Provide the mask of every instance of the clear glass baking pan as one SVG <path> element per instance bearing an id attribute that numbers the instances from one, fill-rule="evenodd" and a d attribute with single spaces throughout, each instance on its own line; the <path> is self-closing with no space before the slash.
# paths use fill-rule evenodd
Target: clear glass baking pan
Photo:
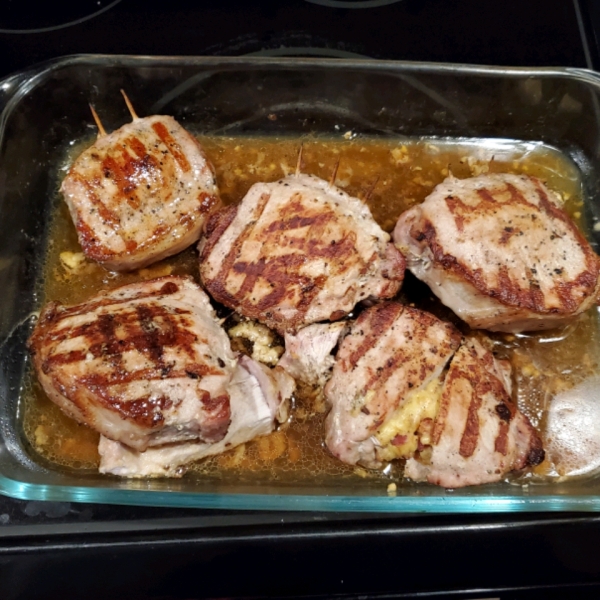
<path id="1" fill-rule="evenodd" d="M 0 441 L 0 493 L 21 499 L 238 509 L 425 512 L 569 511 L 600 509 L 600 476 L 526 485 L 502 483 L 451 491 L 432 486 L 404 484 L 391 496 L 381 480 L 358 485 L 341 480 L 330 485 L 269 483 L 245 484 L 196 479 L 126 480 L 57 468 L 39 459 L 29 446 L 22 430 L 21 389 L 30 364 L 25 344 L 32 325 L 31 313 L 39 308 L 42 264 L 48 241 L 48 223 L 60 176 L 59 167 L 72 143 L 93 136 L 88 102 L 102 107 L 103 124 L 109 131 L 124 123 L 120 88 L 131 90 L 145 103 L 136 105 L 139 115 L 171 114 L 193 132 L 232 135 L 306 135 L 351 130 L 354 134 L 400 139 L 404 137 L 477 138 L 542 142 L 559 150 L 577 166 L 583 183 L 583 222 L 590 224 L 586 233 L 596 246 L 600 236 L 593 226 L 600 214 L 600 75 L 581 69 L 499 68 L 384 61 L 276 58 L 77 56 L 56 60 L 0 81 Z M 587 393 L 600 402 L 600 384 L 591 383 Z M 592 418 L 590 427 L 600 427 Z M 267 117 L 276 112 L 276 121 Z"/>

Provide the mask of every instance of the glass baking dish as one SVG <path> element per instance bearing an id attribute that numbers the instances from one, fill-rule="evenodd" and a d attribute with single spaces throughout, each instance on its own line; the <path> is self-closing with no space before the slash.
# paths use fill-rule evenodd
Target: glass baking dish
<path id="1" fill-rule="evenodd" d="M 194 133 L 234 135 L 304 135 L 352 131 L 354 135 L 399 139 L 416 138 L 512 140 L 543 143 L 559 150 L 578 167 L 583 185 L 583 223 L 598 223 L 600 205 L 595 199 L 600 190 L 600 76 L 591 71 L 564 68 L 499 68 L 383 61 L 282 58 L 77 56 L 59 59 L 0 81 L 0 290 L 0 493 L 22 499 L 235 509 L 425 512 L 571 511 L 600 509 L 600 478 L 594 477 L 525 485 L 502 483 L 451 491 L 428 485 L 403 484 L 392 496 L 381 479 L 358 486 L 341 480 L 330 485 L 269 483 L 245 484 L 196 479 L 126 480 L 57 468 L 39 459 L 29 446 L 23 432 L 21 394 L 24 378 L 30 366 L 25 344 L 32 326 L 32 312 L 39 309 L 43 260 L 48 242 L 48 225 L 63 160 L 70 146 L 93 135 L 88 102 L 102 107 L 103 125 L 110 131 L 124 123 L 120 88 L 132 89 L 145 103 L 136 107 L 140 115 L 171 114 Z M 590 225 L 586 232 L 596 249 L 600 233 Z M 592 397 L 600 390 L 592 381 Z"/>

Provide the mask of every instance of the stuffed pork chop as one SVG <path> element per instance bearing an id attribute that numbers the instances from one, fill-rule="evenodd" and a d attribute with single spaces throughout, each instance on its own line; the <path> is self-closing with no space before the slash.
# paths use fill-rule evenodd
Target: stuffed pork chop
<path id="1" fill-rule="evenodd" d="M 423 311 L 390 302 L 378 305 L 363 312 L 341 344 L 337 354 L 331 378 L 325 388 L 325 396 L 332 409 L 326 419 L 326 445 L 334 456 L 347 463 L 377 468 L 394 459 L 408 459 L 404 475 L 417 481 L 426 481 L 446 487 L 459 487 L 501 480 L 509 472 L 541 463 L 544 457 L 541 439 L 529 421 L 511 401 L 511 372 L 508 362 L 498 360 L 475 339 L 462 340 L 459 332 L 452 326 Z"/>
<path id="2" fill-rule="evenodd" d="M 75 160 L 62 184 L 61 189 L 77 230 L 79 241 L 86 256 L 111 270 L 124 271 L 139 268 L 179 252 L 198 240 L 208 215 L 221 205 L 213 169 L 197 141 L 170 116 L 153 116 L 142 118 L 135 116 L 132 122 L 109 134 L 100 135 L 97 141 Z"/>
<path id="3" fill-rule="evenodd" d="M 206 295 L 191 279 L 180 277 L 164 277 L 154 280 L 128 285 L 99 294 L 82 304 L 67 307 L 52 303 L 44 308 L 29 342 L 38 378 L 49 397 L 68 415 L 100 432 L 104 436 L 139 451 L 152 447 L 189 441 L 212 445 L 228 436 L 232 419 L 231 383 L 240 361 L 232 352 L 228 338 L 217 319 Z M 275 376 L 265 372 L 260 365 L 244 357 L 245 369 L 260 386 L 274 413 L 278 412 L 283 401 L 291 395 L 293 380 L 282 371 Z"/>
<path id="4" fill-rule="evenodd" d="M 428 285 L 441 301 L 472 327 L 496 331 L 515 332 L 553 328 L 569 321 L 596 303 L 600 289 L 600 260 L 574 224 L 561 207 L 560 198 L 535 177 L 509 174 L 489 174 L 462 180 L 450 177 L 435 188 L 422 204 L 414 207 L 401 215 L 393 234 L 395 244 L 405 256 L 409 270 Z"/>
<path id="5" fill-rule="evenodd" d="M 390 242 L 390 237 L 377 224 L 365 204 L 325 181 L 309 175 L 295 175 L 270 183 L 258 183 L 252 187 L 239 205 L 225 208 L 210 219 L 205 236 L 200 243 L 200 273 L 203 285 L 214 298 L 245 316 L 259 321 L 281 333 L 298 331 L 301 327 L 320 321 L 337 320 L 349 313 L 358 302 L 370 298 L 391 298 L 399 291 L 404 273 L 404 259 Z"/>
<path id="6" fill-rule="evenodd" d="M 508 473 L 541 463 L 544 458 L 541 439 L 527 418 L 519 411 L 511 400 L 511 372 L 509 363 L 497 359 L 475 339 L 469 339 L 459 348 L 452 361 L 445 379 L 438 412 L 435 419 L 422 422 L 419 428 L 419 451 L 407 462 L 404 475 L 416 481 L 425 481 L 445 487 L 453 488 L 498 481 Z"/>
<path id="7" fill-rule="evenodd" d="M 326 445 L 334 456 L 347 463 L 376 467 L 389 460 L 410 456 L 417 448 L 416 428 L 422 419 L 435 417 L 441 384 L 441 374 L 460 342 L 461 335 L 451 324 L 441 321 L 429 313 L 394 302 L 385 302 L 365 310 L 353 324 L 349 333 L 343 340 L 337 353 L 331 377 L 324 390 L 325 397 L 332 408 L 326 419 Z"/>

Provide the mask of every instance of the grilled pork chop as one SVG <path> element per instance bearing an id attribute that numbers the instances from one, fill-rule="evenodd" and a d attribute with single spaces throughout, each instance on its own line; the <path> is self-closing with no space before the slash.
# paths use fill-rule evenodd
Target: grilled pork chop
<path id="1" fill-rule="evenodd" d="M 331 377 L 324 390 L 325 396 L 332 409 L 326 418 L 326 444 L 332 454 L 347 463 L 376 467 L 391 459 L 409 456 L 417 449 L 416 429 L 423 418 L 435 416 L 442 370 L 460 343 L 460 334 L 451 324 L 440 321 L 431 314 L 393 302 L 385 302 L 365 310 L 352 326 L 339 348 Z"/>
<path id="2" fill-rule="evenodd" d="M 215 316 L 207 296 L 192 280 L 182 277 L 165 277 L 154 280 L 128 285 L 100 294 L 81 304 L 69 307 L 51 303 L 43 309 L 29 342 L 39 380 L 49 397 L 69 416 L 96 429 L 106 437 L 141 451 L 151 446 L 188 440 L 210 443 L 218 442 L 226 436 L 231 420 L 230 383 L 237 361 L 231 350 L 229 340 Z"/>
<path id="3" fill-rule="evenodd" d="M 223 452 L 257 437 L 272 432 L 277 421 L 281 422 L 287 419 L 287 405 L 294 388 L 294 381 L 277 367 L 272 370 L 243 356 L 235 369 L 228 388 L 230 397 L 231 421 L 224 437 L 215 443 L 191 441 L 149 448 L 145 452 L 140 452 L 102 436 L 99 445 L 99 452 L 101 457 L 100 472 L 129 477 L 167 476 L 172 477 L 181 476 L 185 471 L 185 466 L 191 462 Z"/>
<path id="4" fill-rule="evenodd" d="M 221 204 L 213 170 L 197 141 L 170 116 L 152 116 L 145 118 L 139 118 L 108 135 L 101 137 L 75 160 L 62 184 L 61 188 L 78 233 L 79 241 L 86 256 L 109 269 L 120 271 L 139 268 L 183 250 L 199 238 L 207 216 Z"/>
<path id="5" fill-rule="evenodd" d="M 308 175 L 287 176 L 275 183 L 255 183 L 238 206 L 230 206 L 215 214 L 209 221 L 205 237 L 200 242 L 200 273 L 203 284 L 215 299 L 248 317 L 260 321 L 280 333 L 295 332 L 303 326 L 320 321 L 341 319 L 360 301 L 369 298 L 388 298 L 395 295 L 401 284 L 404 272 L 404 259 L 389 241 L 389 236 L 377 225 L 366 205 L 325 181 Z"/>
<path id="6" fill-rule="evenodd" d="M 454 488 L 501 480 L 508 472 L 541 463 L 545 456 L 540 438 L 528 419 L 513 404 L 510 397 L 511 390 L 510 367 L 506 362 L 497 360 L 474 338 L 465 342 L 454 356 L 444 383 L 439 410 L 434 420 L 422 423 L 420 429 L 419 451 L 406 463 L 405 476 L 417 481 L 425 481 L 446 487 Z"/>
<path id="7" fill-rule="evenodd" d="M 493 174 L 462 180 L 450 177 L 436 187 L 424 202 L 401 215 L 393 235 L 395 244 L 405 256 L 408 268 L 420 279 L 427 283 L 443 303 L 474 328 L 511 332 L 552 328 L 567 322 L 596 303 L 600 289 L 600 260 L 560 206 L 560 198 L 536 178 L 521 175 Z"/>

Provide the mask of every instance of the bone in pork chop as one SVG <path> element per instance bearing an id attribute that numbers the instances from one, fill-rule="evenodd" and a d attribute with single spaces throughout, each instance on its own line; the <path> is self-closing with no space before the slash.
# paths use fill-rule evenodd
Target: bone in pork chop
<path id="1" fill-rule="evenodd" d="M 277 367 L 272 370 L 246 357 L 241 357 L 234 371 L 228 387 L 231 411 L 231 420 L 224 438 L 214 443 L 194 441 L 149 448 L 143 452 L 139 452 L 120 443 L 101 436 L 99 448 L 101 458 L 99 471 L 125 477 L 155 477 L 162 476 L 177 477 L 183 475 L 186 465 L 194 461 L 232 449 L 236 446 L 273 431 L 276 423 L 287 419 L 287 405 L 294 388 L 294 382 L 286 373 Z"/>
<path id="2" fill-rule="evenodd" d="M 552 328 L 567 322 L 596 304 L 600 288 L 600 260 L 574 224 L 560 206 L 560 198 L 536 178 L 509 174 L 489 174 L 462 180 L 450 177 L 436 187 L 424 202 L 401 215 L 393 235 L 395 244 L 405 256 L 408 268 L 420 279 L 427 283 L 439 299 L 472 327 L 498 331 L 515 332 Z"/>
<path id="3" fill-rule="evenodd" d="M 326 419 L 326 444 L 332 454 L 347 463 L 376 467 L 388 460 L 409 456 L 417 449 L 416 428 L 424 416 L 434 417 L 437 407 L 437 392 L 442 371 L 460 342 L 460 334 L 452 325 L 441 321 L 428 313 L 393 302 L 386 302 L 365 310 L 354 323 L 339 347 L 331 377 L 324 390 L 325 396 L 332 408 Z"/>
<path id="4" fill-rule="evenodd" d="M 228 431 L 231 419 L 229 384 L 237 362 L 230 346 L 229 339 L 217 319 L 206 295 L 191 279 L 180 277 L 165 277 L 154 280 L 128 285 L 100 294 L 81 304 L 69 307 L 51 303 L 43 309 L 29 342 L 38 378 L 49 397 L 68 415 L 92 427 L 105 436 L 140 451 L 152 446 L 189 440 L 212 443 L 222 440 Z"/>
<path id="5" fill-rule="evenodd" d="M 454 488 L 497 481 L 511 471 L 518 470 L 541 463 L 544 458 L 541 439 L 529 421 L 516 407 L 511 400 L 511 378 L 510 367 L 507 362 L 498 360 L 474 338 L 465 342 L 454 356 L 444 383 L 438 414 L 434 420 L 422 423 L 420 430 L 420 448 L 413 458 L 407 461 L 404 475 L 416 481 L 424 481 L 450 488 Z"/>
<path id="6" fill-rule="evenodd" d="M 255 183 L 238 206 L 230 206 L 217 213 L 209 220 L 205 237 L 200 241 L 200 272 L 203 285 L 215 299 L 245 316 L 258 320 L 282 334 L 319 321 L 338 320 L 350 312 L 357 303 L 368 298 L 389 298 L 395 295 L 400 287 L 404 272 L 404 259 L 390 242 L 390 237 L 377 224 L 365 204 L 325 181 L 308 175 L 287 176 L 275 183 Z"/>
<path id="7" fill-rule="evenodd" d="M 139 268 L 179 252 L 198 240 L 208 215 L 221 204 L 213 170 L 197 141 L 170 116 L 152 116 L 136 119 L 110 134 L 102 136 L 75 160 L 62 184 L 61 189 L 77 230 L 79 241 L 86 256 L 109 269 L 120 271 Z"/>

